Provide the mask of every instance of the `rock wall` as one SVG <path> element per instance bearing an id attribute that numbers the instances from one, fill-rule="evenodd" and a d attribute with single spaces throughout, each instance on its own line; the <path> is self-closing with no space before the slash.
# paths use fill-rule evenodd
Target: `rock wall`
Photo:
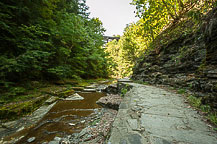
<path id="1" fill-rule="evenodd" d="M 132 78 L 139 81 L 148 82 L 152 84 L 164 84 L 169 85 L 174 87 L 187 88 L 191 90 L 195 96 L 202 98 L 202 104 L 209 104 L 212 108 L 217 109 L 217 8 L 216 8 L 209 12 L 202 22 L 203 23 L 198 30 L 186 34 L 186 31 L 184 31 L 176 38 L 171 40 L 165 44 L 160 46 L 157 51 L 155 49 L 148 54 L 135 66 L 134 71 Z M 189 25 L 183 25 L 183 27 L 188 27 L 189 30 L 193 26 Z"/>

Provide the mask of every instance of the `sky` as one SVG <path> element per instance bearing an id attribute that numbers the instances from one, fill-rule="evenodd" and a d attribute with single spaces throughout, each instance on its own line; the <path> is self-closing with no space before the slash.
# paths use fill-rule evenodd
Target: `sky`
<path id="1" fill-rule="evenodd" d="M 133 1 L 131 0 L 86 0 L 87 7 L 88 5 L 89 7 L 90 17 L 97 17 L 102 21 L 103 25 L 103 27 L 107 30 L 105 33 L 106 36 L 121 35 L 123 34 L 123 31 L 127 24 L 134 22 L 135 22 L 140 19 L 134 16 L 136 15 L 134 12 L 136 7 L 129 4 Z"/>

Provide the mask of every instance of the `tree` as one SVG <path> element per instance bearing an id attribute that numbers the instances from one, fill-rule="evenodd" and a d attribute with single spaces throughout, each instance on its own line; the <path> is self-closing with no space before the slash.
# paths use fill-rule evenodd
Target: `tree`
<path id="1" fill-rule="evenodd" d="M 0 2 L 0 33 L 1 31 L 0 40 L 0 77 L 2 86 L 7 84 L 5 83 L 15 83 L 26 80 L 51 79 L 76 78 L 84 77 L 82 78 L 102 77 L 107 76 L 107 70 L 105 54 L 102 48 L 103 42 L 103 37 L 104 29 L 100 20 L 95 18 L 91 19 L 87 10 L 88 8 L 84 0 L 50 0 L 26 1 L 4 0 Z"/>

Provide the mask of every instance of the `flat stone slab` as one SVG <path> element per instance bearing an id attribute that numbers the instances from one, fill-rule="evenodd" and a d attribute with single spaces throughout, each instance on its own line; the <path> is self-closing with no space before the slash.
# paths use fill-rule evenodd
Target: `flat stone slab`
<path id="1" fill-rule="evenodd" d="M 96 92 L 98 90 L 94 89 L 88 89 L 90 88 L 86 89 L 86 88 L 82 91 L 85 92 Z"/>
<path id="2" fill-rule="evenodd" d="M 208 124 L 204 122 L 202 117 L 186 103 L 184 97 L 178 94 L 173 93 L 160 88 L 133 83 L 127 83 L 133 87 L 125 96 L 121 104 L 119 109 L 118 114 L 113 124 L 111 135 L 109 139 L 108 138 L 108 143 L 115 144 L 175 144 L 173 143 L 182 144 L 217 144 L 217 134 Z"/>
<path id="3" fill-rule="evenodd" d="M 53 96 L 51 97 L 44 102 L 47 104 L 51 104 L 57 101 L 58 99 L 58 97 Z"/>
<path id="4" fill-rule="evenodd" d="M 64 99 L 65 100 L 71 101 L 70 100 L 72 101 L 75 100 L 83 100 L 84 98 L 78 94 L 76 93 Z"/>
<path id="5" fill-rule="evenodd" d="M 126 78 L 122 79 L 118 79 L 118 82 L 128 82 L 126 83 L 131 82 L 133 82 L 129 79 Z"/>
<path id="6" fill-rule="evenodd" d="M 84 90 L 84 87 L 72 87 L 72 89 L 76 91 L 80 91 Z"/>
<path id="7" fill-rule="evenodd" d="M 32 113 L 32 114 L 25 117 L 23 117 L 17 120 L 4 123 L 3 124 L 4 127 L 6 127 L 6 129 L 1 129 L 0 127 L 0 134 L 3 138 L 4 137 L 13 133 L 22 131 L 22 130 L 31 126 L 35 124 L 46 115 L 49 110 L 57 103 L 55 102 L 49 105 L 44 105 L 42 106 L 38 109 Z M 16 143 L 16 140 L 23 138 L 21 137 L 19 138 L 13 139 L 5 143 Z M 3 142 L 2 138 L 1 140 L 0 138 L 0 144 L 4 143 Z M 32 137 L 29 141 L 33 140 L 35 138 Z M 10 128 L 10 132 L 9 130 Z"/>
<path id="8" fill-rule="evenodd" d="M 98 86 L 95 84 L 91 84 L 93 85 L 86 86 L 85 89 L 94 89 Z"/>

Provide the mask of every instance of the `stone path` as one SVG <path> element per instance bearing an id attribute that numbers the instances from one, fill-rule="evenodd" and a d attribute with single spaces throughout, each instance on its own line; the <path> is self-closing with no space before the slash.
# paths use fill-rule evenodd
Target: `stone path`
<path id="1" fill-rule="evenodd" d="M 134 87 L 125 95 L 123 102 L 120 104 L 120 108 L 112 129 L 111 136 L 108 141 L 108 144 L 217 144 L 217 133 L 211 130 L 211 128 L 203 121 L 201 116 L 195 111 L 186 103 L 181 95 L 175 94 L 162 89 L 151 86 L 147 86 L 139 84 L 131 83 L 126 83 Z"/>

